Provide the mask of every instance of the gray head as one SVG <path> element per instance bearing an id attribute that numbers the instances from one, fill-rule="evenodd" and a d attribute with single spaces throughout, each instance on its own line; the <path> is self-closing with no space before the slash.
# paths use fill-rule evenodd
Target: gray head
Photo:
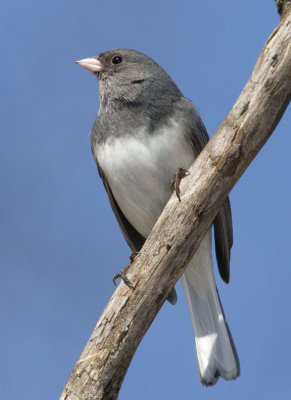
<path id="1" fill-rule="evenodd" d="M 96 74 L 100 83 L 100 97 L 101 103 L 105 104 L 111 101 L 121 101 L 124 103 L 129 103 L 136 102 L 142 99 L 143 105 L 152 104 L 167 98 L 172 100 L 181 97 L 181 93 L 175 84 L 166 72 L 152 59 L 144 54 L 134 50 L 120 48 L 101 53 L 98 57 L 84 59 L 76 62 L 81 66 Z"/>

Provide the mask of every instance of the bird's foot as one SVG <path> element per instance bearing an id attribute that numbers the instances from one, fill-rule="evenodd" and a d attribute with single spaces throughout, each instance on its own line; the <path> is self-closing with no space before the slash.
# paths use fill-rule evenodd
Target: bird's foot
<path id="1" fill-rule="evenodd" d="M 123 269 L 118 273 L 114 274 L 113 278 L 113 282 L 115 286 L 117 286 L 116 281 L 119 278 L 121 278 L 126 285 L 130 288 L 133 289 L 135 287 L 126 276 L 126 272 L 128 268 L 131 264 L 132 261 L 130 261 L 130 263 Z"/>
<path id="2" fill-rule="evenodd" d="M 132 289 L 135 287 L 126 276 L 126 272 L 127 270 L 134 260 L 140 253 L 141 252 L 134 252 L 129 256 L 130 260 L 130 261 L 128 265 L 118 273 L 114 274 L 113 278 L 113 282 L 115 286 L 117 286 L 116 281 L 120 277 L 123 281 L 128 287 Z"/>
<path id="3" fill-rule="evenodd" d="M 141 252 L 134 252 L 129 256 L 130 262 L 130 264 L 133 263 L 133 262 L 135 259 L 140 253 Z"/>
<path id="4" fill-rule="evenodd" d="M 126 268 L 124 268 L 124 269 L 119 272 L 121 273 L 118 273 L 114 274 L 113 278 L 113 282 L 115 286 L 117 286 L 116 281 L 119 278 L 121 278 L 126 285 L 133 290 L 134 286 L 127 277 L 125 272 Z"/>
<path id="5" fill-rule="evenodd" d="M 174 174 L 173 178 L 171 181 L 171 188 L 173 193 L 175 191 L 177 198 L 178 196 L 179 201 L 181 201 L 180 196 L 180 183 L 183 177 L 187 176 L 191 173 L 189 171 L 183 168 L 179 167 Z"/>

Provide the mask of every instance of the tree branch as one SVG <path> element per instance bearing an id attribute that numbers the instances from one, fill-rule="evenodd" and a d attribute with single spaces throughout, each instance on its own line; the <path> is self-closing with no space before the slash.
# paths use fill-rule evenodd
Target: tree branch
<path id="1" fill-rule="evenodd" d="M 272 133 L 290 101 L 291 95 L 291 16 L 290 7 L 281 7 L 281 11 L 285 10 L 284 17 L 267 41 L 250 78 L 234 106 L 216 133 L 191 167 L 189 176 L 181 182 L 181 203 L 173 194 L 147 240 L 140 254 L 128 268 L 127 277 L 136 286 L 132 289 L 121 282 L 105 308 L 67 383 L 60 400 L 100 399 L 109 400 L 116 399 L 129 364 L 141 340 L 195 251 L 212 223 L 220 207 L 233 187 Z"/>
<path id="2" fill-rule="evenodd" d="M 277 7 L 278 12 L 282 19 L 290 10 L 291 4 L 291 0 L 275 0 Z"/>

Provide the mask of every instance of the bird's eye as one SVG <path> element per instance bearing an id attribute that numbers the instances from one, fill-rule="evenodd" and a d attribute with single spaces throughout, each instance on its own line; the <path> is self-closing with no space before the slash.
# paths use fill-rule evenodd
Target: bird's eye
<path id="1" fill-rule="evenodd" d="M 121 56 L 115 56 L 114 58 L 113 56 L 112 63 L 112 64 L 116 65 L 121 63 L 123 61 Z"/>

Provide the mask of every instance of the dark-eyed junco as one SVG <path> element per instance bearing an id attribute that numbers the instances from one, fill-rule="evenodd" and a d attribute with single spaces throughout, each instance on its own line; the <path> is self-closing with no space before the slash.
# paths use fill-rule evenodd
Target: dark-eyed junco
<path id="1" fill-rule="evenodd" d="M 171 195 L 171 180 L 176 170 L 181 167 L 187 170 L 209 140 L 205 127 L 193 106 L 182 94 L 168 74 L 151 58 L 137 51 L 125 49 L 115 49 L 103 53 L 96 57 L 84 59 L 76 63 L 97 75 L 100 87 L 100 108 L 93 127 L 91 139 L 92 151 L 107 193 L 110 203 L 126 240 L 133 252 L 139 251 Z M 220 376 L 228 380 L 234 379 L 239 376 L 240 370 L 237 354 L 229 329 L 226 322 L 214 280 L 210 229 L 201 243 L 181 279 L 188 303 L 195 335 L 196 348 L 201 382 L 206 385 L 214 385 Z M 230 249 L 232 245 L 232 226 L 230 204 L 228 198 L 214 220 L 216 254 L 220 273 L 224 281 L 229 282 Z M 175 291 L 169 296 L 169 301 L 175 303 Z"/>

